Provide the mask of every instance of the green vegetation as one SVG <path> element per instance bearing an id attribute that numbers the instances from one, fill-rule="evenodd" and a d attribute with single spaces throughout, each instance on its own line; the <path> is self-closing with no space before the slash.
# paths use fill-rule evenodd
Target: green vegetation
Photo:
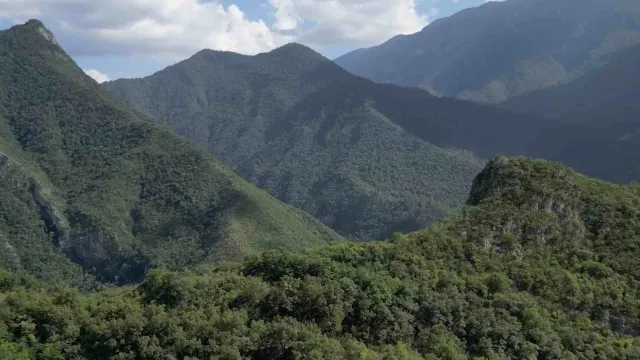
<path id="1" fill-rule="evenodd" d="M 170 359 L 597 359 L 637 359 L 640 355 L 640 273 L 638 263 L 640 227 L 640 187 L 613 185 L 584 177 L 562 166 L 528 159 L 499 157 L 491 161 L 477 177 L 468 204 L 462 214 L 436 227 L 407 235 L 396 234 L 387 242 L 372 244 L 339 243 L 300 253 L 273 250 L 251 256 L 242 263 L 203 267 L 179 273 L 154 271 L 136 288 L 115 289 L 83 294 L 71 288 L 45 288 L 20 275 L 0 274 L 0 355 L 15 359 Z"/>
<path id="2" fill-rule="evenodd" d="M 515 98 L 500 105 L 506 108 L 522 112 L 547 116 L 549 125 L 528 151 L 531 156 L 560 161 L 587 175 L 619 183 L 626 183 L 640 180 L 640 166 L 637 155 L 640 150 L 640 104 L 638 100 L 638 88 L 640 84 L 640 45 L 632 48 L 610 54 L 605 64 L 586 73 L 572 82 Z"/>
<path id="3" fill-rule="evenodd" d="M 57 44 L 44 25 L 35 20 L 0 33 L 0 198 L 0 265 L 9 270 L 23 270 L 46 282 L 67 281 L 88 287 L 92 282 L 87 272 L 104 281 L 126 283 L 140 281 L 149 268 L 180 269 L 216 259 L 236 259 L 249 251 L 276 247 L 299 249 L 339 239 L 338 235 L 307 214 L 283 204 L 242 180 L 198 147 L 177 136 L 169 129 L 154 125 L 104 94 L 96 83 L 82 72 Z"/>
<path id="4" fill-rule="evenodd" d="M 214 155 L 248 181 L 257 185 L 281 200 L 310 213 L 340 233 L 356 240 L 377 240 L 388 237 L 394 232 L 414 231 L 437 222 L 457 212 L 468 195 L 469 185 L 482 164 L 476 157 L 521 153 L 537 132 L 532 128 L 537 122 L 529 117 L 449 99 L 438 99 L 421 90 L 378 84 L 352 75 L 310 49 L 298 44 L 290 44 L 270 52 L 251 57 L 232 53 L 203 50 L 192 57 L 144 79 L 120 80 L 102 85 L 105 89 L 137 110 L 208 148 Z"/>
<path id="5" fill-rule="evenodd" d="M 637 2 L 632 0 L 531 0 L 513 0 L 502 2 L 489 2 L 476 8 L 466 9 L 447 18 L 438 19 L 419 32 L 408 36 L 397 36 L 379 46 L 353 51 L 334 61 L 352 73 L 380 82 L 387 82 L 409 86 L 419 86 L 439 95 L 486 103 L 496 103 L 537 90 L 546 88 L 575 78 L 589 69 L 606 61 L 608 54 L 640 43 L 640 26 Z"/>
<path id="6" fill-rule="evenodd" d="M 640 359 L 640 185 L 615 185 L 583 176 L 559 164 L 525 158 L 494 157 L 476 177 L 462 213 L 430 228 L 404 235 L 395 231 L 388 241 L 367 244 L 340 242 L 338 236 L 309 215 L 281 203 L 236 176 L 199 147 L 175 135 L 170 129 L 152 124 L 108 96 L 71 61 L 40 22 L 32 21 L 0 34 L 0 359 L 145 359 L 366 359 L 371 360 Z M 368 227 L 379 234 L 443 217 L 454 207 L 460 181 L 478 165 L 471 153 L 435 146 L 466 141 L 474 151 L 492 151 L 492 146 L 513 149 L 523 137 L 491 142 L 524 124 L 509 124 L 508 113 L 425 95 L 421 90 L 374 84 L 351 76 L 295 44 L 254 58 L 204 51 L 199 67 L 176 66 L 164 71 L 173 76 L 240 88 L 225 93 L 210 87 L 192 87 L 223 94 L 209 98 L 163 88 L 188 107 L 161 108 L 172 113 L 160 119 L 182 119 L 184 135 L 200 126 L 205 137 L 223 141 L 225 128 L 247 142 L 232 136 L 226 157 L 246 160 L 236 166 L 270 191 L 283 187 L 289 202 L 323 198 L 323 208 L 343 230 L 366 236 Z M 190 116 L 194 106 L 216 100 L 219 112 L 206 112 L 211 124 Z M 259 101 L 238 101 L 248 107 L 234 107 L 225 98 L 259 97 Z M 208 73 L 206 66 L 236 69 Z M 424 211 L 402 219 L 415 206 Z M 121 287 L 103 285 L 99 281 L 129 284 Z M 244 110 L 256 113 L 239 123 Z M 227 118 L 226 127 L 210 128 Z M 236 76 L 231 83 L 215 77 Z M 432 136 L 443 144 L 425 142 Z"/>

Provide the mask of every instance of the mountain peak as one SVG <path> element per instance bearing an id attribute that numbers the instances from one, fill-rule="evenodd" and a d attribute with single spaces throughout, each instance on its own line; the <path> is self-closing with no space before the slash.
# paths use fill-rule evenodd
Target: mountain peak
<path id="1" fill-rule="evenodd" d="M 478 205 L 484 200 L 491 198 L 500 198 L 511 201 L 518 205 L 530 202 L 533 198 L 537 199 L 552 198 L 573 204 L 578 197 L 578 176 L 573 170 L 559 163 L 531 159 L 524 157 L 511 157 L 497 156 L 488 163 L 482 172 L 477 175 L 473 183 L 468 203 L 472 205 Z"/>
<path id="2" fill-rule="evenodd" d="M 32 26 L 41 27 L 45 27 L 44 23 L 41 21 L 37 19 L 31 19 L 27 21 L 23 26 Z"/>
<path id="3" fill-rule="evenodd" d="M 52 32 L 46 27 L 42 21 L 35 19 L 30 19 L 25 23 L 20 25 L 16 25 L 9 29 L 8 32 L 19 36 L 31 36 L 36 35 L 44 37 L 48 42 L 56 46 L 59 46 L 59 44 Z"/>
<path id="4" fill-rule="evenodd" d="M 307 46 L 297 43 L 288 43 L 269 52 L 256 55 L 252 59 L 255 63 L 268 68 L 280 74 L 288 73 L 301 73 L 313 70 L 329 65 L 328 69 L 341 69 L 330 60 Z M 325 72 L 328 68 L 323 68 Z"/>
<path id="5" fill-rule="evenodd" d="M 300 43 L 295 42 L 291 42 L 281 46 L 273 50 L 274 51 L 289 49 L 290 50 L 304 51 L 308 51 L 315 52 L 314 50 L 307 46 Z"/>
<path id="6" fill-rule="evenodd" d="M 311 48 L 305 45 L 296 42 L 292 42 L 279 47 L 266 54 L 277 55 L 294 55 L 307 57 L 325 61 L 331 61 L 325 57 Z"/>

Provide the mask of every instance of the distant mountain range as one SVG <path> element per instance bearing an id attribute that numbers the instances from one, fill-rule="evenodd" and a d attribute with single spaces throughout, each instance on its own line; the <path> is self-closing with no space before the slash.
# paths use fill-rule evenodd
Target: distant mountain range
<path id="1" fill-rule="evenodd" d="M 483 163 L 478 157 L 489 157 L 497 153 L 521 154 L 536 137 L 536 120 L 529 116 L 455 100 L 438 98 L 423 90 L 376 83 L 353 75 L 310 49 L 299 44 L 290 44 L 270 52 L 253 56 L 207 50 L 144 79 L 119 80 L 102 84 L 103 88 L 145 115 L 206 147 L 218 158 L 247 180 L 265 189 L 281 200 L 307 211 L 340 233 L 353 239 L 370 240 L 384 239 L 396 231 L 413 231 L 439 221 L 456 212 L 467 196 L 470 182 Z"/>
<path id="2" fill-rule="evenodd" d="M 547 126 L 539 138 L 528 151 L 530 155 L 563 162 L 588 175 L 620 183 L 640 180 L 640 89 L 640 46 L 635 46 L 609 55 L 608 63 L 589 72 L 572 82 L 521 96 L 500 104 L 504 108 L 547 117 Z"/>
<path id="3" fill-rule="evenodd" d="M 66 282 L 88 286 L 94 277 L 101 281 L 123 283 L 139 281 L 151 267 L 180 269 L 216 259 L 236 259 L 253 250 L 278 247 L 299 249 L 342 238 L 309 215 L 282 203 L 238 177 L 199 147 L 176 135 L 170 130 L 153 124 L 102 92 L 98 84 L 86 75 L 58 45 L 54 37 L 41 22 L 33 20 L 0 33 L 0 203 L 0 266 L 11 271 L 23 271 L 49 283 Z"/>
<path id="4" fill-rule="evenodd" d="M 606 62 L 609 54 L 640 43 L 640 7 L 636 0 L 511 0 L 502 2 L 489 2 L 481 6 L 464 10 L 450 17 L 438 19 L 416 34 L 396 37 L 378 46 L 354 51 L 336 59 L 336 63 L 353 73 L 377 81 L 424 88 L 435 94 L 480 102 L 497 103 L 513 97 L 575 79 L 585 72 Z"/>

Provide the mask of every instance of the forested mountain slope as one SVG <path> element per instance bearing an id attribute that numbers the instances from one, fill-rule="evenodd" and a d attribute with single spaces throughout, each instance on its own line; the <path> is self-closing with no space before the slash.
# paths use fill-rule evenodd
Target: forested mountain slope
<path id="1" fill-rule="evenodd" d="M 537 120 L 530 117 L 450 99 L 439 99 L 422 90 L 379 84 L 354 76 L 307 47 L 290 44 L 267 53 L 251 56 L 207 50 L 144 79 L 120 80 L 103 84 L 104 88 L 142 113 L 207 147 L 218 158 L 247 180 L 265 189 L 278 198 L 312 214 L 339 232 L 355 239 L 381 239 L 396 231 L 408 232 L 422 228 L 454 213 L 467 197 L 470 181 L 482 165 L 476 157 L 490 157 L 497 153 L 520 154 L 535 137 Z"/>
<path id="2" fill-rule="evenodd" d="M 337 239 L 338 235 L 307 214 L 282 203 L 245 182 L 210 156 L 205 150 L 176 135 L 169 129 L 158 127 L 102 92 L 97 83 L 83 73 L 58 45 L 53 36 L 39 21 L 33 20 L 0 33 L 0 199 L 0 266 L 12 270 L 22 270 L 48 282 L 69 281 L 79 284 L 92 282 L 86 273 L 94 274 L 99 280 L 125 283 L 140 280 L 150 267 L 181 268 L 220 258 L 237 258 L 249 250 L 282 247 L 296 249 Z"/>
<path id="3" fill-rule="evenodd" d="M 519 158 L 494 158 L 477 177 L 466 208 L 461 215 L 433 228 L 404 236 L 395 233 L 391 241 L 374 244 L 338 244 L 300 253 L 270 251 L 250 258 L 238 265 L 211 267 L 183 273 L 153 272 L 138 288 L 81 295 L 70 289 L 43 289 L 25 279 L 5 273 L 1 276 L 0 355 L 15 359 L 27 358 L 29 354 L 52 358 L 106 359 L 210 358 L 235 359 L 637 359 L 640 355 L 640 247 L 640 187 L 613 185 L 581 176 L 558 164 Z"/>
<path id="4" fill-rule="evenodd" d="M 416 34 L 395 37 L 381 45 L 348 53 L 334 61 L 353 73 L 376 81 L 423 87 L 437 94 L 482 102 L 494 103 L 578 77 L 590 68 L 607 61 L 607 54 L 640 43 L 640 8 L 636 0 L 510 0 L 501 2 L 493 1 L 476 8 L 466 9 L 450 17 L 436 20 Z"/>
<path id="5" fill-rule="evenodd" d="M 608 113 L 617 107 L 621 112 L 616 118 L 631 117 L 637 110 L 638 89 L 640 85 L 640 46 L 635 46 L 630 48 L 612 53 L 607 56 L 607 63 L 586 73 L 574 81 L 514 98 L 499 105 L 503 107 L 515 111 L 540 115 L 556 119 L 562 119 L 566 122 L 575 123 L 584 122 L 599 116 L 604 121 L 613 114 Z M 631 111 L 627 116 L 622 114 L 627 111 Z"/>
<path id="6" fill-rule="evenodd" d="M 506 108 L 548 117 L 548 127 L 527 153 L 540 157 L 561 161 L 589 175 L 615 182 L 625 183 L 640 180 L 640 105 L 640 45 L 632 48 L 611 54 L 609 63 L 590 72 L 572 82 L 512 99 L 500 105 Z"/>

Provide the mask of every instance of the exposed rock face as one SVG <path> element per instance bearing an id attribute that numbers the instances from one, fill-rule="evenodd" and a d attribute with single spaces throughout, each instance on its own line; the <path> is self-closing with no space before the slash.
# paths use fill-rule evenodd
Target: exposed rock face
<path id="1" fill-rule="evenodd" d="M 546 253 L 550 259 L 555 253 L 570 254 L 560 260 L 573 265 L 578 263 L 590 277 L 600 278 L 610 276 L 614 273 L 636 279 L 640 277 L 640 270 L 634 265 L 640 250 L 640 185 L 625 186 L 616 185 L 585 177 L 560 164 L 525 158 L 513 158 L 497 157 L 490 162 L 474 181 L 468 204 L 462 215 L 453 222 L 451 228 L 467 242 L 466 246 L 482 249 L 497 261 L 520 261 L 534 254 Z M 599 322 L 617 332 L 637 336 L 640 332 L 640 324 L 627 314 L 603 309 L 596 317 Z"/>
<path id="2" fill-rule="evenodd" d="M 547 245 L 563 244 L 570 239 L 583 238 L 586 232 L 585 225 L 581 219 L 581 192 L 576 173 L 560 165 L 520 158 L 497 157 L 490 162 L 474 181 L 468 204 L 474 206 L 469 211 L 470 216 L 462 219 L 468 223 L 470 230 L 464 235 L 468 240 L 477 242 L 486 249 L 502 253 L 512 251 L 519 257 L 520 246 L 532 243 Z M 491 221 L 491 226 L 475 227 L 473 222 Z M 500 216 L 486 217 L 486 213 L 501 214 Z M 501 221 L 494 224 L 496 218 Z M 484 229 L 477 232 L 476 228 Z"/>
<path id="3" fill-rule="evenodd" d="M 47 40 L 51 42 L 55 45 L 59 45 L 59 44 L 54 35 L 43 26 L 39 28 L 39 31 Z"/>
<path id="4" fill-rule="evenodd" d="M 140 281 L 146 273 L 147 269 L 150 265 L 147 259 L 134 251 L 120 247 L 115 239 L 107 233 L 98 229 L 79 229 L 73 231 L 68 243 L 64 249 L 67 256 L 73 261 L 81 265 L 90 273 L 94 275 L 100 280 L 106 282 L 113 282 L 121 284 L 134 283 Z"/>
<path id="5" fill-rule="evenodd" d="M 576 173 L 565 167 L 545 162 L 526 161 L 521 158 L 510 158 L 499 156 L 490 161 L 483 170 L 474 180 L 468 204 L 476 205 L 485 199 L 497 196 L 508 197 L 519 205 L 527 204 L 530 208 L 550 212 L 557 210 L 562 211 L 568 206 L 577 206 L 580 193 L 578 186 Z"/>
<path id="6" fill-rule="evenodd" d="M 54 202 L 52 198 L 51 191 L 48 187 L 44 186 L 34 177 L 30 175 L 24 170 L 20 164 L 4 153 L 0 152 L 0 176 L 10 180 L 14 187 L 20 188 L 31 196 L 36 211 L 45 224 L 47 231 L 53 235 L 57 245 L 69 236 L 69 226 L 62 210 L 53 205 Z"/>
<path id="7" fill-rule="evenodd" d="M 64 245 L 68 239 L 70 229 L 67 221 L 61 211 L 54 206 L 52 204 L 48 197 L 50 190 L 43 187 L 31 177 L 31 183 L 29 187 L 30 192 L 37 206 L 40 217 L 42 219 L 46 226 L 47 231 L 51 234 L 55 245 L 59 247 L 64 246 Z"/>
<path id="8" fill-rule="evenodd" d="M 0 183 L 5 184 L 5 190 L 17 195 L 27 206 L 33 214 L 35 219 L 42 221 L 45 238 L 50 239 L 51 244 L 43 244 L 39 246 L 53 246 L 61 249 L 69 259 L 82 266 L 90 273 L 104 281 L 111 281 L 121 283 L 128 283 L 137 281 L 146 271 L 147 262 L 133 251 L 121 248 L 115 240 L 103 230 L 97 227 L 91 228 L 86 227 L 93 221 L 85 221 L 72 229 L 65 214 L 65 209 L 60 208 L 62 201 L 54 198 L 49 187 L 39 182 L 37 178 L 29 174 L 20 164 L 5 153 L 0 152 Z M 0 233 L 0 258 L 5 266 L 15 269 L 19 269 L 24 261 L 23 256 L 15 249 L 16 244 L 12 244 L 15 240 Z M 82 217 L 82 214 L 73 214 L 75 218 Z"/>

